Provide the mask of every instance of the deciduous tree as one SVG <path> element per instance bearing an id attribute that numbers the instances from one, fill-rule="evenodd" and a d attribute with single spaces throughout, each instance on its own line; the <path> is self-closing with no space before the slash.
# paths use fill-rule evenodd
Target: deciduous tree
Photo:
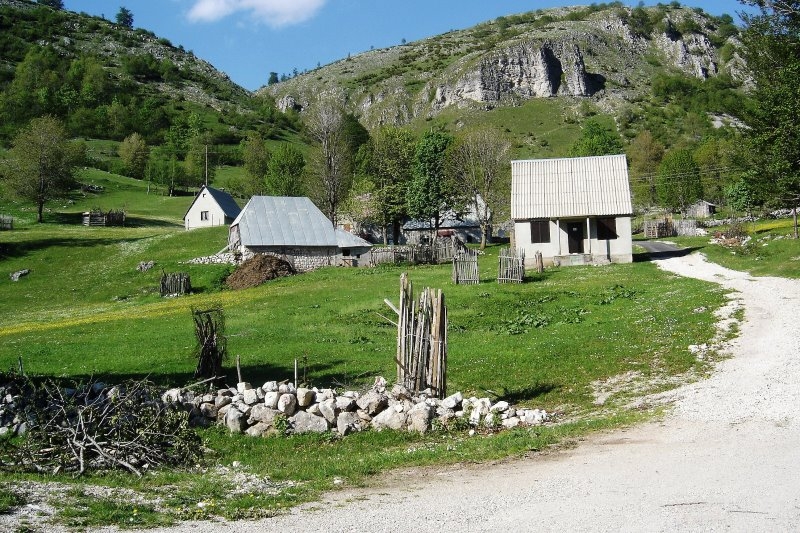
<path id="1" fill-rule="evenodd" d="M 481 249 L 485 248 L 487 242 L 491 242 L 494 219 L 508 213 L 510 193 L 510 164 L 509 160 L 510 142 L 498 131 L 487 127 L 469 132 L 458 138 L 449 153 L 450 171 L 455 188 L 474 212 L 479 222 L 481 230 Z"/>
<path id="2" fill-rule="evenodd" d="M 413 178 L 409 185 L 407 201 L 409 214 L 413 218 L 429 220 L 434 231 L 438 231 L 443 215 L 453 206 L 455 193 L 451 182 L 447 179 L 446 166 L 446 153 L 453 140 L 452 136 L 448 132 L 432 130 L 424 134 L 416 145 L 413 169 Z"/>
<path id="3" fill-rule="evenodd" d="M 744 16 L 746 30 L 743 35 L 747 65 L 757 88 L 753 92 L 754 107 L 746 117 L 752 156 L 756 167 L 762 177 L 762 187 L 774 203 L 789 203 L 800 194 L 800 130 L 797 126 L 797 118 L 800 114 L 800 7 L 800 0 L 742 0 L 743 4 L 759 8 L 758 14 Z"/>
<path id="4" fill-rule="evenodd" d="M 312 194 L 327 217 L 336 225 L 339 205 L 346 198 L 351 182 L 350 166 L 351 156 L 344 128 L 345 122 L 345 113 L 339 97 L 335 95 L 324 95 L 310 108 L 306 123 L 307 133 L 315 145 L 312 153 L 311 164 Z"/>
<path id="5" fill-rule="evenodd" d="M 385 127 L 377 132 L 372 142 L 370 160 L 367 173 L 371 179 L 376 222 L 383 229 L 384 245 L 388 241 L 386 228 L 391 226 L 393 242 L 398 243 L 400 229 L 400 223 L 407 214 L 408 210 L 407 196 L 408 188 L 413 176 L 413 168 L 416 146 L 416 139 L 410 131 L 394 127 Z"/>
<path id="6" fill-rule="evenodd" d="M 615 132 L 605 127 L 594 119 L 589 119 L 585 123 L 580 137 L 572 147 L 569 152 L 570 157 L 580 157 L 610 155 L 619 154 L 623 152 L 622 145 L 619 135 Z"/>
<path id="7" fill-rule="evenodd" d="M 630 166 L 630 177 L 634 199 L 637 204 L 649 206 L 656 205 L 658 201 L 656 189 L 656 174 L 665 150 L 664 146 L 654 138 L 649 129 L 639 133 L 628 146 L 627 155 Z"/>
<path id="8" fill-rule="evenodd" d="M 657 189 L 660 201 L 663 206 L 675 210 L 684 211 L 693 202 L 701 198 L 703 191 L 698 166 L 693 157 L 692 150 L 681 148 L 666 153 L 659 167 L 657 178 Z"/>
<path id="9" fill-rule="evenodd" d="M 117 24 L 124 27 L 129 29 L 133 27 L 133 16 L 132 12 L 125 7 L 120 7 L 115 19 Z"/>
<path id="10" fill-rule="evenodd" d="M 121 159 L 129 176 L 138 179 L 144 178 L 149 158 L 149 148 L 142 136 L 137 133 L 133 133 L 124 139 L 118 148 L 118 152 Z"/>
<path id="11" fill-rule="evenodd" d="M 46 202 L 65 193 L 75 184 L 74 173 L 76 164 L 81 160 L 81 154 L 69 141 L 64 127 L 61 122 L 50 116 L 34 119 L 16 135 L 0 169 L 3 179 L 12 191 L 22 198 L 35 202 L 37 209 L 37 222 L 41 223 L 43 218 L 43 209 Z"/>
<path id="12" fill-rule="evenodd" d="M 268 163 L 265 175 L 266 188 L 267 194 L 278 196 L 302 196 L 305 192 L 305 185 L 303 179 L 306 162 L 303 155 L 296 147 L 289 143 L 283 143 L 275 149 Z"/>

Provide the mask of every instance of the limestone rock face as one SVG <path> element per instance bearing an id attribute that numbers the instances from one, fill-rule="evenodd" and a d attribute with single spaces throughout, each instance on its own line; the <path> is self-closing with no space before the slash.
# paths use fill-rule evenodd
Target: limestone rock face
<path id="1" fill-rule="evenodd" d="M 531 42 L 510 47 L 503 51 L 484 57 L 476 68 L 466 73 L 454 85 L 442 85 L 437 88 L 434 100 L 434 109 L 442 109 L 450 105 L 460 105 L 469 101 L 495 105 L 512 96 L 525 99 L 558 96 L 590 96 L 603 87 L 604 80 L 602 76 L 587 73 L 581 49 L 577 43 L 568 41 L 549 42 L 540 43 Z"/>

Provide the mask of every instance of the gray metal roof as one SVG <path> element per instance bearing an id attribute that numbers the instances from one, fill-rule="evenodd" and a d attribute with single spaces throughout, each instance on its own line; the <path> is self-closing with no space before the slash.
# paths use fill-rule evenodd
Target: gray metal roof
<path id="1" fill-rule="evenodd" d="M 337 247 L 337 240 L 332 223 L 307 197 L 287 197 L 253 196 L 232 224 L 239 226 L 241 244 L 245 246 L 264 246 Z"/>
<path id="2" fill-rule="evenodd" d="M 337 228 L 335 231 L 337 239 L 338 248 L 349 248 L 372 247 L 371 243 L 350 232 Z"/>
<path id="3" fill-rule="evenodd" d="M 561 218 L 575 216 L 595 216 L 628 215 L 633 213 L 626 158 L 624 154 L 616 155 L 574 158 L 512 161 L 511 219 Z"/>
<path id="4" fill-rule="evenodd" d="M 210 187 L 206 187 L 206 189 L 216 201 L 224 213 L 226 217 L 233 219 L 237 217 L 241 211 L 241 209 L 230 194 L 224 191 Z"/>
<path id="5" fill-rule="evenodd" d="M 232 196 L 225 191 L 206 186 L 202 186 L 184 215 L 184 219 L 204 190 L 208 192 L 220 207 L 227 218 L 234 219 L 238 216 L 241 211 L 241 209 Z"/>

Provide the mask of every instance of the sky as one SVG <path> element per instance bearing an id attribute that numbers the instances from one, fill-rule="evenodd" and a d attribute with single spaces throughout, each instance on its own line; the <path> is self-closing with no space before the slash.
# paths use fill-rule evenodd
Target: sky
<path id="1" fill-rule="evenodd" d="M 176 46 L 181 45 L 225 73 L 235 82 L 249 90 L 255 90 L 266 84 L 270 72 L 291 75 L 294 69 L 300 72 L 366 51 L 418 40 L 452 30 L 464 29 L 494 18 L 551 7 L 591 3 L 591 0 L 547 0 L 538 2 L 518 0 L 121 0 L 114 2 L 95 0 L 64 0 L 65 9 L 114 20 L 121 6 L 132 12 L 135 27 L 152 31 L 159 37 L 166 37 Z M 683 5 L 701 7 L 713 15 L 729 14 L 735 17 L 744 7 L 736 0 L 684 0 Z M 638 1 L 625 3 L 635 5 Z"/>

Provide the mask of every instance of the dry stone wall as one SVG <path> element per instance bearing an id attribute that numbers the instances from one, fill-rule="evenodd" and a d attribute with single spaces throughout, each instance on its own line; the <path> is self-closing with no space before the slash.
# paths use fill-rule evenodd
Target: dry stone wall
<path id="1" fill-rule="evenodd" d="M 321 433 L 332 431 L 342 436 L 369 428 L 376 430 L 388 429 L 424 433 L 437 427 L 509 428 L 544 424 L 548 419 L 548 413 L 539 409 L 517 408 L 504 401 L 492 402 L 489 398 L 465 397 L 459 392 L 440 400 L 425 394 L 413 395 L 403 386 L 388 387 L 385 379 L 377 378 L 372 388 L 364 392 L 298 387 L 290 383 L 267 382 L 254 388 L 250 383 L 239 383 L 236 388 L 224 388 L 212 393 L 198 394 L 173 389 L 165 393 L 165 399 L 183 404 L 190 413 L 192 424 L 202 426 L 217 424 L 227 427 L 232 433 L 243 433 L 256 437 L 287 433 Z"/>

